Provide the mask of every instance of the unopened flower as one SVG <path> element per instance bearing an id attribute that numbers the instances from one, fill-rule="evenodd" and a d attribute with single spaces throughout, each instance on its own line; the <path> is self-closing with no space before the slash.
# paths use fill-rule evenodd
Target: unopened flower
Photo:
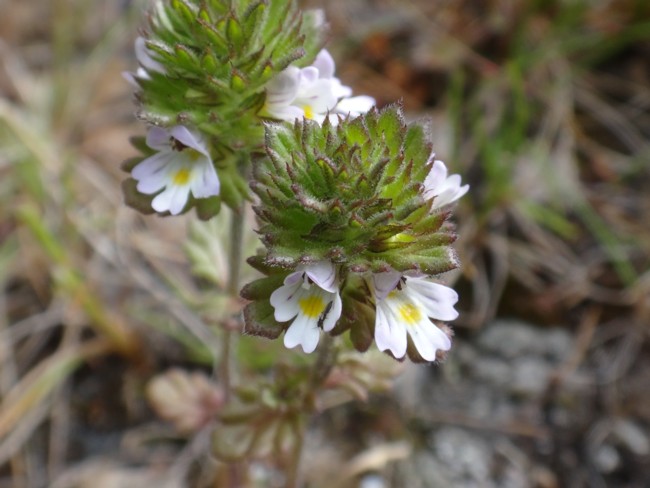
<path id="1" fill-rule="evenodd" d="M 147 386 L 147 396 L 151 404 L 160 417 L 173 423 L 180 432 L 188 433 L 195 432 L 212 420 L 224 404 L 224 395 L 220 387 L 199 371 L 190 373 L 179 369 L 173 369 L 152 379 Z"/>
<path id="2" fill-rule="evenodd" d="M 437 350 L 446 351 L 451 347 L 450 338 L 429 319 L 435 319 L 444 321 L 453 320 L 459 315 L 454 306 L 458 299 L 457 293 L 452 289 L 443 285 L 431 282 L 421 277 L 408 277 L 396 271 L 373 274 L 373 281 L 376 306 L 375 339 L 378 348 L 383 351 L 388 350 L 398 359 L 406 355 L 408 336 L 422 358 L 427 361 L 435 361 Z"/>
<path id="3" fill-rule="evenodd" d="M 334 76 L 335 68 L 335 63 L 328 51 L 322 50 L 318 55 L 311 66 L 302 69 L 292 66 L 285 70 L 268 83 L 266 93 L 266 102 L 260 114 L 267 117 L 289 121 L 304 117 L 322 123 L 329 114 L 331 122 L 336 123 L 338 119 L 334 114 L 357 116 L 368 111 L 375 104 L 375 100 L 368 96 L 351 97 L 352 88 L 342 85 L 339 79 Z"/>
<path id="4" fill-rule="evenodd" d="M 423 184 L 424 188 L 423 197 L 428 200 L 433 199 L 432 209 L 437 209 L 452 203 L 461 198 L 469 189 L 469 184 L 461 186 L 461 175 L 455 174 L 448 176 L 448 171 L 446 166 L 441 160 L 435 160 L 432 167 Z"/>
<path id="5" fill-rule="evenodd" d="M 286 277 L 283 285 L 271 294 L 270 302 L 274 309 L 274 318 L 280 322 L 286 322 L 293 319 L 292 323 L 287 330 L 284 337 L 284 343 L 287 348 L 292 348 L 300 344 L 305 353 L 312 353 L 318 344 L 321 326 L 325 332 L 332 330 L 341 314 L 342 308 L 335 268 L 330 262 L 322 261 L 302 267 Z"/>
<path id="6" fill-rule="evenodd" d="M 145 39 L 141 36 L 136 38 L 134 45 L 135 53 L 139 66 L 135 73 L 127 72 L 123 73 L 124 78 L 132 85 L 139 89 L 139 85 L 136 79 L 151 79 L 150 72 L 164 73 L 165 70 L 162 64 L 154 60 L 149 49 L 147 48 Z"/>
<path id="7" fill-rule="evenodd" d="M 168 129 L 156 127 L 151 128 L 147 136 L 147 145 L 158 152 L 139 163 L 132 171 L 132 176 L 137 182 L 137 191 L 149 195 L 161 192 L 152 200 L 152 208 L 158 212 L 170 212 L 173 216 L 181 213 L 187 203 L 190 193 L 196 198 L 206 198 L 219 195 L 220 183 L 208 150 L 200 135 L 181 125 Z"/>

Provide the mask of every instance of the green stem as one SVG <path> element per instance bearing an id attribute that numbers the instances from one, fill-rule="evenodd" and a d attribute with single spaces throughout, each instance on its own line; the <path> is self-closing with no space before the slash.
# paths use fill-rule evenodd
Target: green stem
<path id="1" fill-rule="evenodd" d="M 227 287 L 228 293 L 235 301 L 239 296 L 241 263 L 242 259 L 244 226 L 245 220 L 244 205 L 232 211 L 230 229 L 229 264 L 229 273 Z M 223 329 L 222 354 L 220 368 L 220 373 L 226 404 L 232 397 L 233 368 L 233 351 L 235 347 L 236 334 L 228 323 Z M 228 485 L 233 488 L 239 488 L 243 486 L 246 468 L 244 463 L 233 463 L 228 466 Z"/>
<path id="2" fill-rule="evenodd" d="M 338 350 L 334 345 L 334 340 L 328 333 L 324 334 L 318 349 L 318 355 L 312 369 L 305 395 L 305 407 L 302 411 L 310 415 L 314 410 L 314 398 L 320 388 L 329 375 L 336 362 Z M 306 429 L 305 419 L 302 417 L 297 420 L 299 424 L 296 429 L 297 433 L 297 438 L 292 451 L 287 470 L 287 488 L 299 488 L 300 484 L 300 467 Z"/>
<path id="3" fill-rule="evenodd" d="M 230 269 L 227 286 L 227 290 L 229 294 L 233 299 L 237 299 L 239 295 L 242 254 L 244 222 L 244 209 L 243 206 L 232 212 L 230 229 L 229 266 Z M 232 329 L 226 325 L 224 331 L 222 347 L 221 370 L 221 380 L 225 393 L 226 401 L 230 400 L 232 380 L 232 352 L 235 338 Z"/>
<path id="4" fill-rule="evenodd" d="M 296 428 L 297 432 L 297 438 L 292 450 L 290 462 L 287 471 L 286 488 L 299 488 L 300 484 L 300 467 L 303 448 L 304 444 L 305 430 L 304 420 L 299 418 L 298 422 L 301 424 Z"/>
<path id="5" fill-rule="evenodd" d="M 229 252 L 230 256 L 230 272 L 228 284 L 228 291 L 232 297 L 239 297 L 240 279 L 240 274 L 242 261 L 243 241 L 243 236 L 245 217 L 244 207 L 243 206 L 238 209 L 233 211 L 231 217 L 231 223 L 230 246 Z"/>

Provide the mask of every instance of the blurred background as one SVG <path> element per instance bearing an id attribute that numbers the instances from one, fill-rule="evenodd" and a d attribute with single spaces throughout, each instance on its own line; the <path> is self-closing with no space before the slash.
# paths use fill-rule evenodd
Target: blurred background
<path id="1" fill-rule="evenodd" d="M 391 392 L 337 407 L 316 418 L 310 431 L 303 461 L 308 487 L 331 486 L 331 472 L 341 473 L 340 487 L 648 487 L 650 478 L 650 2 L 643 0 L 308 0 L 304 7 L 324 8 L 331 27 L 330 50 L 338 62 L 337 75 L 358 94 L 372 95 L 381 106 L 401 99 L 410 120 L 428 120 L 438 157 L 472 186 L 456 210 L 462 268 L 446 277 L 461 295 L 454 347 L 442 367 L 406 365 Z M 203 440 L 197 435 L 185 443 L 170 426 L 155 418 L 143 392 L 148 381 L 171 366 L 208 370 L 219 348 L 217 332 L 205 324 L 226 304 L 211 291 L 224 283 L 225 255 L 219 239 L 227 230 L 221 217 L 205 225 L 194 222 L 193 216 L 172 219 L 144 218 L 122 204 L 120 162 L 134 155 L 128 138 L 146 131 L 135 119 L 132 90 L 120 73 L 136 68 L 132 47 L 146 1 L 90 0 L 0 0 L 0 487 L 173 487 L 168 469 L 187 470 Z M 279 486 L 261 465 L 260 486 Z M 201 277 L 190 273 L 203 262 Z"/>

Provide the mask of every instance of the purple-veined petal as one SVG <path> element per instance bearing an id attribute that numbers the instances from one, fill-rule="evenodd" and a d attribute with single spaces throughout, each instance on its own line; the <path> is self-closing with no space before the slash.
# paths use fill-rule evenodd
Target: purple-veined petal
<path id="1" fill-rule="evenodd" d="M 317 286 L 326 291 L 332 293 L 338 292 L 338 284 L 336 280 L 336 269 L 332 263 L 328 261 L 320 261 L 307 265 L 304 272 Z"/>
<path id="2" fill-rule="evenodd" d="M 139 192 L 143 194 L 150 195 L 156 193 L 161 190 L 168 185 L 169 180 L 168 176 L 166 172 L 163 172 L 153 175 L 139 181 L 138 182 L 136 187 Z"/>
<path id="3" fill-rule="evenodd" d="M 301 282 L 303 281 L 304 269 L 304 265 L 303 267 L 299 266 L 297 270 L 293 272 L 286 277 L 283 282 L 284 285 L 293 285 L 296 283 Z"/>
<path id="4" fill-rule="evenodd" d="M 271 294 L 270 301 L 271 304 L 274 308 L 274 318 L 280 322 L 286 322 L 297 316 L 299 312 L 299 300 L 302 295 L 301 283 L 300 281 L 289 285 L 285 284 L 277 289 Z"/>
<path id="5" fill-rule="evenodd" d="M 147 135 L 146 142 L 148 146 L 159 151 L 170 150 L 171 148 L 170 138 L 170 134 L 168 130 L 155 126 L 150 128 Z"/>
<path id="6" fill-rule="evenodd" d="M 170 152 L 166 151 L 157 153 L 143 160 L 134 167 L 131 173 L 132 177 L 137 180 L 143 180 L 156 175 L 167 174 L 169 170 L 169 166 L 173 165 L 175 155 Z"/>
<path id="7" fill-rule="evenodd" d="M 402 276 L 401 272 L 393 271 L 385 272 L 373 274 L 373 283 L 377 300 L 382 300 L 393 290 L 394 290 Z"/>
<path id="8" fill-rule="evenodd" d="M 191 131 L 186 127 L 182 125 L 176 125 L 170 131 L 170 135 L 184 145 L 204 155 L 206 158 L 211 160 L 205 144 L 201 141 L 200 137 Z"/>

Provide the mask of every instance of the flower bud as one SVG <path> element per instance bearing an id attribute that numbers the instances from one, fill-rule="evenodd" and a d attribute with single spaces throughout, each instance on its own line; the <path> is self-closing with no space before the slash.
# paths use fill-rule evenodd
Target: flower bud
<path id="1" fill-rule="evenodd" d="M 153 408 L 159 416 L 173 424 L 178 431 L 187 434 L 198 431 L 213 419 L 223 404 L 224 398 L 220 388 L 202 373 L 198 372 L 191 373 L 178 369 L 172 369 L 163 374 L 157 376 L 148 383 L 147 390 L 147 396 Z"/>

